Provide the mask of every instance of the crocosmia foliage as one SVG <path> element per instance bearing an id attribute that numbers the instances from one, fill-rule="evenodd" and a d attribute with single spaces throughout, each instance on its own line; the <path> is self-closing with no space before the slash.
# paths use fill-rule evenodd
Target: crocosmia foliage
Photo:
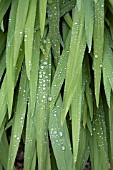
<path id="1" fill-rule="evenodd" d="M 15 170 L 15 160 L 19 152 L 24 151 L 24 170 L 83 170 L 88 160 L 90 161 L 92 170 L 104 170 L 113 169 L 113 0 L 0 0 L 0 170 Z"/>

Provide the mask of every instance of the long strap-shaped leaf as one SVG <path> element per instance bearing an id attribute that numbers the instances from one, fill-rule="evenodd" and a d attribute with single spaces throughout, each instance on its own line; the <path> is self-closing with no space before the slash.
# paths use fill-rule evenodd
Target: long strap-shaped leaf
<path id="1" fill-rule="evenodd" d="M 99 103 L 100 84 L 101 78 L 101 70 L 103 50 L 104 34 L 104 0 L 98 0 L 98 2 L 94 4 L 94 9 L 95 15 L 94 22 L 95 20 L 94 25 L 94 75 L 95 89 L 95 93 L 97 107 Z"/>
<path id="2" fill-rule="evenodd" d="M 11 0 L 6 0 L 8 1 L 2 0 L 0 2 L 0 24 L 7 10 L 11 3 Z"/>
<path id="3" fill-rule="evenodd" d="M 30 0 L 25 0 L 27 1 L 23 0 L 19 0 L 18 2 L 17 13 L 15 14 L 16 16 L 15 30 L 14 37 L 14 52 L 13 61 L 13 65 L 16 66 L 16 64 L 18 56 L 21 43 L 22 43 L 23 35 L 25 27 L 26 17 L 27 19 L 28 9 Z"/>
<path id="4" fill-rule="evenodd" d="M 112 64 L 113 66 L 113 60 L 112 56 L 113 54 L 112 50 L 110 46 L 111 45 L 110 38 L 111 38 L 107 30 L 108 29 L 105 29 L 105 33 L 104 48 L 103 63 L 103 73 L 104 85 L 106 97 L 108 105 L 110 108 L 110 103 L 111 89 L 113 90 L 113 69 Z"/>
<path id="5" fill-rule="evenodd" d="M 8 149 L 9 151 L 8 143 L 6 135 L 6 132 L 4 132 L 0 141 L 0 160 L 5 169 L 7 168 L 8 156 Z"/>
<path id="6" fill-rule="evenodd" d="M 8 160 L 8 165 L 7 170 L 12 170 L 14 165 L 14 163 L 18 149 L 19 143 L 21 138 L 22 130 L 24 125 L 24 121 L 26 112 L 26 108 L 28 95 L 29 90 L 28 89 L 28 81 L 25 70 L 25 64 L 23 67 L 20 83 L 19 88 L 18 102 L 17 103 L 16 112 L 14 116 L 14 123 L 12 127 L 11 141 L 10 144 Z"/>
<path id="7" fill-rule="evenodd" d="M 30 78 L 31 65 L 32 63 L 31 64 L 32 57 L 33 45 L 34 29 L 35 20 L 36 14 L 36 10 L 37 0 L 32 0 L 30 3 L 30 5 L 28 13 L 26 22 L 25 27 L 25 34 L 24 38 L 25 44 L 25 54 L 26 68 L 26 72 L 29 80 Z"/>
<path id="8" fill-rule="evenodd" d="M 89 109 L 91 120 L 93 119 L 93 99 L 92 90 L 90 86 L 91 86 L 91 79 L 90 66 L 89 57 L 90 56 L 86 55 L 84 61 L 82 69 L 83 69 L 83 85 L 82 89 L 83 87 L 86 95 L 86 98 Z"/>
<path id="9" fill-rule="evenodd" d="M 36 116 L 36 132 L 37 146 L 38 162 L 38 166 L 39 170 L 43 170 L 45 169 L 49 170 L 51 169 L 50 162 L 50 157 L 48 147 L 49 147 L 48 140 L 48 131 L 49 113 L 49 105 L 48 101 L 51 101 L 51 97 L 48 97 L 50 89 L 51 74 L 49 72 L 50 67 L 49 64 L 51 64 L 50 51 L 49 53 L 51 45 L 49 41 L 49 48 L 47 53 L 46 54 L 42 54 L 41 52 L 40 64 L 39 75 L 38 89 L 37 96 L 37 102 L 36 107 L 37 105 Z M 46 45 L 47 48 L 48 44 L 48 42 Z"/>
<path id="10" fill-rule="evenodd" d="M 81 115 L 82 99 L 82 74 L 80 74 L 79 77 L 76 87 L 75 93 L 71 104 L 71 109 L 72 125 L 72 133 L 73 149 L 73 164 L 75 164 L 77 159 L 78 149 L 79 143 L 80 127 L 81 119 Z"/>
<path id="11" fill-rule="evenodd" d="M 111 87 L 108 76 L 107 77 L 106 71 L 107 70 L 103 69 L 103 80 L 105 92 L 106 97 L 108 106 L 110 107 L 110 101 L 111 91 Z M 107 64 L 107 66 L 108 66 L 108 65 Z M 105 68 L 105 67 L 104 66 L 104 68 Z"/>
<path id="12" fill-rule="evenodd" d="M 85 26 L 86 34 L 87 42 L 89 50 L 89 53 L 91 51 L 92 41 L 93 31 L 94 17 L 94 7 L 93 0 L 84 0 L 84 4 L 85 16 Z"/>
<path id="13" fill-rule="evenodd" d="M 95 113 L 93 125 L 93 137 L 97 139 L 94 139 L 96 143 L 94 144 L 97 145 L 98 151 L 97 156 L 99 157 L 100 161 L 100 165 L 101 169 L 106 170 L 108 169 L 108 155 L 107 140 L 106 131 L 105 118 L 102 106 L 102 102 L 101 100 L 101 104 L 99 108 L 100 109 L 95 108 Z M 94 170 L 96 170 L 97 162 L 95 162 L 96 160 L 99 161 L 96 159 L 96 155 L 94 159 L 95 165 L 95 166 Z M 95 153 L 95 149 L 94 147 L 94 151 Z"/>
<path id="14" fill-rule="evenodd" d="M 82 0 L 77 0 L 77 5 L 78 11 L 80 11 L 82 6 Z"/>
<path id="15" fill-rule="evenodd" d="M 39 0 L 39 4 L 40 16 L 40 25 L 41 37 L 43 37 L 45 24 L 46 16 L 47 0 Z"/>
<path id="16" fill-rule="evenodd" d="M 109 109 L 109 125 L 110 139 L 110 144 L 109 142 L 110 147 L 111 157 L 113 157 L 113 144 L 112 146 L 113 140 L 113 113 L 112 115 L 113 111 L 113 104 L 112 106 L 113 98 L 113 93 L 111 96 L 111 107 Z M 112 165 L 113 167 L 113 162 Z"/>
<path id="17" fill-rule="evenodd" d="M 31 110 L 32 114 L 34 114 L 36 99 L 37 88 L 38 76 L 39 63 L 40 53 L 40 31 L 36 31 L 36 33 L 34 35 L 34 40 L 33 49 L 32 56 L 33 54 L 31 65 L 31 70 L 30 83 L 29 81 L 30 87 L 30 94 Z"/>
<path id="18" fill-rule="evenodd" d="M 50 104 L 50 111 L 53 109 L 54 105 L 59 94 L 63 83 L 66 75 L 66 69 L 67 63 L 69 52 L 69 48 L 71 33 L 71 31 L 70 31 L 67 37 L 64 49 L 63 50 L 62 54 L 57 66 L 54 76 L 52 83 L 51 90 L 51 94 L 52 100 Z"/>
<path id="19" fill-rule="evenodd" d="M 66 1 L 65 4 L 64 2 L 60 8 L 60 16 L 62 16 L 69 12 L 70 11 L 74 8 L 76 4 L 75 0 L 70 0 L 72 1 Z"/>
<path id="20" fill-rule="evenodd" d="M 17 3 L 18 5 L 17 1 L 13 0 L 11 8 L 10 17 L 8 28 L 7 42 L 6 51 L 6 61 L 7 77 L 7 97 L 8 111 L 9 117 L 11 116 L 12 108 L 13 99 L 14 89 L 14 83 L 15 79 L 14 74 L 15 76 L 15 71 L 13 67 L 13 53 L 14 55 L 13 51 L 14 49 L 13 47 L 14 39 L 13 37 L 15 25 L 16 19 L 16 17 Z"/>
<path id="21" fill-rule="evenodd" d="M 52 145 L 53 150 L 55 157 L 57 166 L 59 170 L 68 170 L 72 169 L 72 154 L 70 141 L 67 126 L 66 121 L 65 121 L 63 126 L 61 126 L 60 119 L 61 121 L 61 117 L 60 113 L 62 108 L 62 103 L 61 96 L 59 96 L 56 102 L 56 104 L 50 115 L 49 126 L 49 132 Z"/>
<path id="22" fill-rule="evenodd" d="M 109 0 L 112 6 L 113 6 L 113 0 Z"/>
<path id="23" fill-rule="evenodd" d="M 77 82 L 80 75 L 82 64 L 84 54 L 85 46 L 84 28 L 84 11 L 82 7 L 80 11 L 79 12 L 77 8 L 75 8 L 74 11 L 73 24 L 72 29 L 72 33 L 70 45 L 69 57 L 68 60 L 66 74 L 65 89 L 64 93 L 63 108 L 61 119 L 62 123 L 63 123 L 70 106 L 73 97 L 75 92 Z"/>
<path id="24" fill-rule="evenodd" d="M 7 108 L 7 90 L 6 92 L 7 86 L 7 76 L 5 75 L 3 82 L 1 86 L 0 93 L 0 108 L 1 112 L 0 113 L 0 128 L 1 126 L 3 121 L 6 114 Z M 24 55 L 23 54 L 23 50 L 22 50 L 19 56 L 19 57 L 16 68 L 17 68 L 15 74 L 15 79 L 14 86 L 15 86 L 18 79 L 19 74 L 20 72 L 23 59 Z"/>
<path id="25" fill-rule="evenodd" d="M 78 152 L 77 161 L 75 165 L 76 169 L 73 170 L 79 170 L 84 169 L 84 165 L 85 161 L 84 158 L 86 151 L 87 148 L 88 150 L 88 145 L 87 132 L 87 128 L 84 128 L 82 125 L 80 131 L 80 137 L 79 146 L 78 150 L 79 148 Z"/>
<path id="26" fill-rule="evenodd" d="M 33 162 L 34 150 L 36 149 L 35 145 L 36 141 L 36 137 L 35 126 L 35 120 L 34 122 L 35 118 L 34 115 L 32 113 L 31 107 L 31 103 L 29 103 L 27 117 L 26 133 L 25 147 L 24 158 L 24 170 L 31 170 L 32 160 Z"/>
<path id="27" fill-rule="evenodd" d="M 50 36 L 52 45 L 53 53 L 55 60 L 56 65 L 59 59 L 60 53 L 60 38 L 59 25 L 60 13 L 59 4 L 59 0 L 51 0 L 53 1 L 49 1 L 48 4 L 48 12 L 49 28 Z"/>

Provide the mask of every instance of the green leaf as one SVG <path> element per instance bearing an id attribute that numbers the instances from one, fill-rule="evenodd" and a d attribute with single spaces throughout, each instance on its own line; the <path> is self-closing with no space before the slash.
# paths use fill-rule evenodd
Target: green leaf
<path id="1" fill-rule="evenodd" d="M 75 0 L 70 0 L 72 1 L 68 1 L 63 4 L 60 9 L 60 16 L 62 16 L 69 12 L 74 8 L 76 4 Z"/>
<path id="2" fill-rule="evenodd" d="M 8 164 L 7 170 L 12 170 L 14 165 L 14 163 L 18 149 L 19 143 L 21 138 L 22 130 L 24 125 L 24 121 L 26 112 L 26 108 L 28 95 L 28 81 L 25 71 L 25 66 L 24 64 L 22 71 L 20 83 L 19 87 L 19 91 L 17 104 L 16 111 L 14 117 L 14 122 L 12 127 L 11 140 L 9 149 Z"/>
<path id="3" fill-rule="evenodd" d="M 13 56 L 14 58 L 13 54 L 14 54 L 13 52 L 14 48 L 13 50 L 14 36 L 13 38 L 15 24 L 16 18 L 17 2 L 18 1 L 13 1 L 12 4 L 9 19 L 10 17 L 8 28 L 7 42 L 6 51 L 6 65 L 7 75 L 6 73 L 7 81 L 7 87 L 6 85 L 7 91 L 7 96 L 8 112 L 9 118 L 11 117 L 12 109 L 13 100 L 14 90 L 15 72 L 13 65 Z"/>
<path id="4" fill-rule="evenodd" d="M 100 165 L 103 170 L 109 169 L 108 168 L 108 153 L 107 142 L 106 131 L 105 118 L 103 110 L 102 102 L 101 100 L 101 104 L 99 108 L 97 108 L 99 109 L 95 108 L 95 114 L 93 124 L 93 131 L 95 135 L 93 136 L 97 139 L 96 144 L 97 142 L 98 151 L 98 155 L 99 159 L 96 161 L 101 160 L 99 161 L 100 163 Z M 97 165 L 97 163 L 98 162 L 95 162 L 96 167 Z M 95 160 L 96 160 L 96 156 L 95 155 Z M 95 152 L 95 147 L 94 150 Z M 95 169 L 96 170 L 97 167 Z"/>
<path id="5" fill-rule="evenodd" d="M 84 54 L 85 48 L 85 44 L 84 29 L 84 12 L 82 7 L 80 11 L 78 11 L 76 7 L 74 11 L 73 25 L 72 28 L 72 32 L 70 46 L 69 56 L 68 60 L 66 73 L 65 88 L 64 92 L 63 109 L 61 118 L 61 122 L 63 123 L 70 106 L 73 97 L 76 89 L 76 85 L 81 71 Z M 72 90 L 73 88 L 73 92 Z"/>
<path id="6" fill-rule="evenodd" d="M 33 159 L 31 167 L 31 170 L 35 170 L 36 168 L 36 161 L 37 155 L 36 154 L 36 150 L 35 148 Z"/>
<path id="7" fill-rule="evenodd" d="M 59 1 L 60 0 L 54 0 L 56 1 L 52 1 L 51 3 L 48 3 L 48 13 L 49 29 L 50 36 L 52 47 L 53 53 L 55 60 L 55 62 L 56 66 L 59 60 L 60 52 L 60 35 L 59 28 L 60 16 Z"/>
<path id="8" fill-rule="evenodd" d="M 53 150 L 55 157 L 57 166 L 59 170 L 61 169 L 64 170 L 68 170 L 72 169 L 72 154 L 70 141 L 67 127 L 66 120 L 63 125 L 62 127 L 60 121 L 61 120 L 61 116 L 60 114 L 62 107 L 62 101 L 60 96 L 59 96 L 55 106 L 52 111 L 50 115 L 49 124 L 49 132 L 52 145 Z"/>
<path id="9" fill-rule="evenodd" d="M 8 155 L 8 149 L 9 151 L 8 143 L 6 135 L 6 132 L 4 132 L 2 136 L 2 139 L 0 141 L 0 160 L 5 169 L 7 169 Z"/>
<path id="10" fill-rule="evenodd" d="M 110 107 L 110 101 L 111 91 L 111 87 L 108 76 L 107 77 L 106 72 L 104 68 L 103 70 L 103 80 L 105 92 L 108 106 Z"/>
<path id="11" fill-rule="evenodd" d="M 72 19 L 70 15 L 69 14 L 68 12 L 65 16 L 64 14 L 64 18 L 69 27 L 72 28 Z"/>
<path id="12" fill-rule="evenodd" d="M 13 61 L 13 65 L 16 66 L 16 64 L 18 57 L 20 46 L 22 42 L 23 38 L 23 34 L 25 29 L 25 25 L 28 13 L 28 9 L 30 1 L 31 0 L 25 0 L 27 1 L 21 0 L 19 0 L 18 3 L 17 12 L 15 16 L 16 16 L 15 30 L 14 35 L 14 52 Z"/>
<path id="13" fill-rule="evenodd" d="M 26 134 L 25 145 L 24 160 L 24 170 L 31 170 L 31 167 L 33 159 L 35 147 L 36 136 L 35 127 L 35 119 L 34 115 L 32 115 L 31 107 L 31 103 L 29 103 L 27 117 Z"/>
<path id="14" fill-rule="evenodd" d="M 113 0 L 109 0 L 112 6 L 113 6 Z"/>
<path id="15" fill-rule="evenodd" d="M 46 12 L 47 0 L 39 0 L 39 4 L 40 16 L 40 25 L 41 37 L 43 37 L 45 24 L 46 16 Z"/>
<path id="16" fill-rule="evenodd" d="M 113 108 L 112 104 L 113 100 L 113 93 L 111 96 L 111 107 L 109 109 L 109 125 L 110 139 L 110 144 L 109 142 L 111 151 L 111 157 L 113 157 L 113 144 L 112 146 L 113 140 L 113 114 L 112 116 Z"/>
<path id="17" fill-rule="evenodd" d="M 94 21 L 94 60 L 93 58 L 94 66 L 94 74 L 95 90 L 95 95 L 97 107 L 99 105 L 99 101 L 100 89 L 101 73 L 101 69 L 103 53 L 104 37 L 104 0 L 98 0 L 98 2 L 94 4 L 94 10 L 95 14 L 94 19 L 95 23 Z"/>
<path id="18" fill-rule="evenodd" d="M 50 48 L 49 47 L 49 52 L 45 54 L 41 54 L 40 63 L 39 75 L 39 79 L 37 91 L 37 95 L 36 112 L 36 133 L 37 145 L 38 163 L 39 170 L 47 169 L 47 170 L 51 169 L 50 162 L 50 157 L 48 147 L 49 147 L 48 140 L 48 132 L 49 114 L 49 103 L 47 102 L 51 101 L 51 97 L 49 97 L 50 85 L 51 78 L 51 74 L 49 72 L 50 67 L 49 64 L 51 64 Z"/>
<path id="19" fill-rule="evenodd" d="M 72 125 L 72 134 L 73 150 L 73 163 L 75 164 L 77 160 L 78 151 L 79 141 L 80 130 L 81 116 L 82 99 L 82 74 L 80 74 L 76 87 L 75 93 L 71 104 L 71 109 Z"/>
<path id="20" fill-rule="evenodd" d="M 84 9 L 85 13 L 84 11 L 85 15 L 85 28 L 86 34 L 87 44 L 89 49 L 89 53 L 91 51 L 92 43 L 93 30 L 94 18 L 94 7 L 93 0 L 85 0 L 84 3 Z"/>
<path id="21" fill-rule="evenodd" d="M 112 66 L 113 62 L 112 56 L 113 54 L 112 50 L 110 46 L 111 42 L 110 44 L 110 37 L 106 29 L 105 34 L 104 49 L 103 64 L 103 71 L 104 85 L 106 96 L 108 103 L 109 107 L 110 105 L 110 96 L 111 88 L 113 91 L 113 70 Z"/>
<path id="22" fill-rule="evenodd" d="M 78 11 L 80 11 L 82 6 L 82 0 L 77 0 L 77 5 Z"/>
<path id="23" fill-rule="evenodd" d="M 12 0 L 8 0 L 4 1 L 6 0 L 1 0 L 0 3 L 0 23 L 1 23 L 3 18 L 7 11 L 10 5 Z"/>
<path id="24" fill-rule="evenodd" d="M 65 78 L 66 73 L 66 69 L 67 63 L 69 52 L 69 47 L 71 35 L 71 30 L 68 34 L 68 36 L 66 40 L 65 46 L 64 48 L 61 56 L 56 69 L 52 83 L 51 89 L 51 93 L 50 94 L 52 98 L 52 100 L 50 104 L 50 110 L 52 110 L 56 101 L 57 98 L 59 94 L 63 83 Z"/>
<path id="25" fill-rule="evenodd" d="M 88 149 L 87 142 L 87 132 L 85 127 L 84 129 L 82 125 L 80 131 L 80 137 L 79 146 L 78 150 L 79 148 L 78 153 L 78 155 L 76 165 L 75 163 L 76 170 L 80 169 L 84 169 L 83 164 L 84 166 L 84 157 L 86 150 L 86 145 Z"/>
<path id="26" fill-rule="evenodd" d="M 26 72 L 29 80 L 30 80 L 30 76 L 31 66 L 32 63 L 31 62 L 33 55 L 32 56 L 33 46 L 33 42 L 34 32 L 34 28 L 36 13 L 37 0 L 32 0 L 30 3 L 30 5 L 28 13 L 26 20 L 25 29 L 24 42 L 25 40 L 25 54 L 26 68 Z"/>
<path id="27" fill-rule="evenodd" d="M 36 33 L 34 35 L 34 39 L 33 50 L 32 55 L 33 55 L 31 63 L 31 70 L 30 83 L 29 81 L 30 87 L 30 94 L 31 110 L 32 114 L 34 113 L 36 101 L 37 86 L 38 80 L 38 76 L 35 75 L 38 75 L 39 66 L 40 52 L 40 31 L 36 31 Z"/>

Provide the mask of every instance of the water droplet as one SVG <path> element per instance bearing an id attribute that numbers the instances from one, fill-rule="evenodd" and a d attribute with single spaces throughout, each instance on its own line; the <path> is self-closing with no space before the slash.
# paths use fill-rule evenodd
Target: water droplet
<path id="1" fill-rule="evenodd" d="M 43 96 L 43 98 L 46 98 L 46 96 Z"/>
<path id="2" fill-rule="evenodd" d="M 96 60 L 98 57 L 98 55 L 95 55 Z"/>
<path id="3" fill-rule="evenodd" d="M 17 137 L 17 141 L 18 140 L 21 138 Z"/>
<path id="4" fill-rule="evenodd" d="M 43 41 L 45 45 L 46 41 L 46 40 L 44 39 Z"/>
<path id="5" fill-rule="evenodd" d="M 65 147 L 63 146 L 62 145 L 62 150 L 65 151 Z"/>
<path id="6" fill-rule="evenodd" d="M 39 75 L 39 78 L 42 78 L 42 75 Z"/>
<path id="7" fill-rule="evenodd" d="M 44 65 L 48 65 L 47 64 L 46 60 L 45 62 L 43 62 Z"/>
<path id="8" fill-rule="evenodd" d="M 55 136 L 57 133 L 57 131 L 52 132 L 54 133 Z"/>
<path id="9" fill-rule="evenodd" d="M 47 86 L 45 85 L 47 84 L 43 84 L 43 87 Z"/>
<path id="10" fill-rule="evenodd" d="M 50 95 L 48 98 L 49 103 L 50 102 L 52 101 L 52 97 Z"/>
<path id="11" fill-rule="evenodd" d="M 60 137 L 64 136 L 63 135 L 63 133 L 61 132 L 59 132 Z"/>
<path id="12" fill-rule="evenodd" d="M 26 38 L 27 38 L 27 35 L 23 36 Z"/>
<path id="13" fill-rule="evenodd" d="M 22 32 L 20 32 L 20 35 L 22 35 Z"/>
<path id="14" fill-rule="evenodd" d="M 43 67 L 45 66 L 40 66 L 41 69 L 45 68 Z"/>
<path id="15" fill-rule="evenodd" d="M 75 22 L 74 25 L 77 25 L 77 22 Z"/>

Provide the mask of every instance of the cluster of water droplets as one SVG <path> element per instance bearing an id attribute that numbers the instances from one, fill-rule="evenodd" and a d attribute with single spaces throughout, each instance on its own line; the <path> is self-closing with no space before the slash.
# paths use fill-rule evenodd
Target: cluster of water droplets
<path id="1" fill-rule="evenodd" d="M 105 147 L 106 147 L 105 144 L 106 142 L 107 144 L 106 140 L 106 137 L 104 133 L 104 129 L 101 127 L 105 127 L 105 124 L 103 112 L 101 115 L 101 113 L 97 113 L 96 116 L 96 118 L 94 120 L 93 133 L 95 133 L 97 137 L 98 143 L 98 149 L 100 150 Z"/>
<path id="2" fill-rule="evenodd" d="M 52 129 L 51 127 L 51 132 L 50 132 L 52 143 L 53 145 L 57 145 L 59 152 L 62 148 L 62 151 L 65 151 L 66 148 L 65 147 L 63 139 L 63 132 L 62 131 L 58 131 L 58 129 L 56 129 L 53 127 Z"/>

